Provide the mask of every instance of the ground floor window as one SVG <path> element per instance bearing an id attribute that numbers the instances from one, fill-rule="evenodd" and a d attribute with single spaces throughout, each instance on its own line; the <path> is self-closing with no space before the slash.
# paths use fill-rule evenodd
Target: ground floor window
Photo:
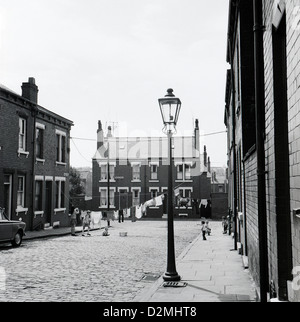
<path id="1" fill-rule="evenodd" d="M 65 208 L 65 181 L 63 180 L 56 180 L 56 183 L 55 204 L 56 209 L 60 209 Z"/>

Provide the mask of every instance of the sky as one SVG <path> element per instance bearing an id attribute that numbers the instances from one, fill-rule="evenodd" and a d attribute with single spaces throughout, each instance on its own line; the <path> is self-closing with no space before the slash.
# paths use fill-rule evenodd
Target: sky
<path id="1" fill-rule="evenodd" d="M 226 49 L 228 14 L 228 0 L 208 1 L 204 0 L 0 0 L 0 83 L 21 95 L 21 84 L 33 76 L 39 89 L 38 104 L 74 122 L 71 132 L 71 165 L 75 167 L 92 166 L 92 158 L 96 151 L 97 126 L 100 119 L 106 132 L 108 125 L 112 126 L 115 136 L 164 136 L 162 131 L 163 125 L 157 99 L 164 96 L 168 88 L 172 88 L 176 96 L 180 98 L 182 105 L 177 128 L 177 135 L 192 135 L 195 119 L 199 119 L 201 150 L 205 144 L 213 167 L 226 166 L 227 158 L 226 128 L 224 122 L 226 71 L 228 67 L 226 60 Z"/>

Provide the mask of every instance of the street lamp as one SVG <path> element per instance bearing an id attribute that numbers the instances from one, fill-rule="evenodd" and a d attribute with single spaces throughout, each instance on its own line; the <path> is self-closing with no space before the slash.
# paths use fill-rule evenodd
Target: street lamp
<path id="1" fill-rule="evenodd" d="M 167 95 L 163 98 L 158 99 L 161 113 L 164 125 L 164 130 L 168 137 L 168 204 L 168 238 L 167 261 L 167 269 L 163 277 L 164 281 L 180 281 L 181 278 L 178 274 L 176 270 L 175 258 L 174 235 L 173 208 L 173 187 L 172 164 L 172 137 L 173 131 L 176 131 L 176 126 L 181 106 L 181 102 L 180 99 L 175 97 L 172 89 L 167 89 Z"/>

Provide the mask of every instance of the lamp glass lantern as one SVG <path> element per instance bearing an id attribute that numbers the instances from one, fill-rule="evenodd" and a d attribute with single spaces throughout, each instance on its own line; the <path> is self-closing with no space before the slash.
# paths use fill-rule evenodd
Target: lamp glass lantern
<path id="1" fill-rule="evenodd" d="M 181 107 L 181 103 L 180 99 L 176 97 L 173 93 L 173 89 L 168 89 L 166 94 L 164 98 L 162 98 L 158 99 L 161 113 L 164 125 L 167 126 L 172 126 L 170 125 L 176 126 L 178 119 Z"/>

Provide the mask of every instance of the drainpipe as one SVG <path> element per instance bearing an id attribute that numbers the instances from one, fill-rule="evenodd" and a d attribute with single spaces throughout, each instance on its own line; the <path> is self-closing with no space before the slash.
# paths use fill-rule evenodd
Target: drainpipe
<path id="1" fill-rule="evenodd" d="M 33 153 L 32 158 L 32 207 L 31 226 L 31 230 L 35 229 L 34 228 L 34 221 L 35 201 L 35 174 L 36 150 L 36 122 L 37 108 L 37 104 L 33 105 L 31 110 L 31 114 L 33 117 L 33 124 L 32 143 L 32 149 Z"/>
<path id="2" fill-rule="evenodd" d="M 262 0 L 253 0 L 254 18 L 254 44 L 255 66 L 255 97 L 256 129 L 257 170 L 258 208 L 258 229 L 259 241 L 260 285 L 260 298 L 261 302 L 267 302 L 267 294 L 269 289 L 268 258 L 267 220 L 266 213 L 266 206 L 265 171 L 265 153 L 264 149 L 265 133 L 265 98 L 264 75 L 264 56 L 263 37 L 264 33 L 262 4 Z"/>
<path id="3" fill-rule="evenodd" d="M 229 56 L 230 61 L 231 69 L 230 67 L 231 73 L 231 78 L 232 100 L 232 105 L 231 103 L 232 109 L 232 141 L 231 145 L 230 150 L 232 150 L 232 163 L 233 161 L 232 167 L 233 171 L 232 176 L 233 176 L 232 180 L 233 186 L 233 212 L 234 232 L 234 250 L 237 250 L 237 186 L 236 177 L 237 179 L 236 172 L 236 151 L 235 128 L 235 117 L 236 113 L 235 111 L 236 107 L 235 102 L 235 77 L 233 68 L 233 64 L 232 47 L 231 45 L 233 41 L 228 34 Z"/>

